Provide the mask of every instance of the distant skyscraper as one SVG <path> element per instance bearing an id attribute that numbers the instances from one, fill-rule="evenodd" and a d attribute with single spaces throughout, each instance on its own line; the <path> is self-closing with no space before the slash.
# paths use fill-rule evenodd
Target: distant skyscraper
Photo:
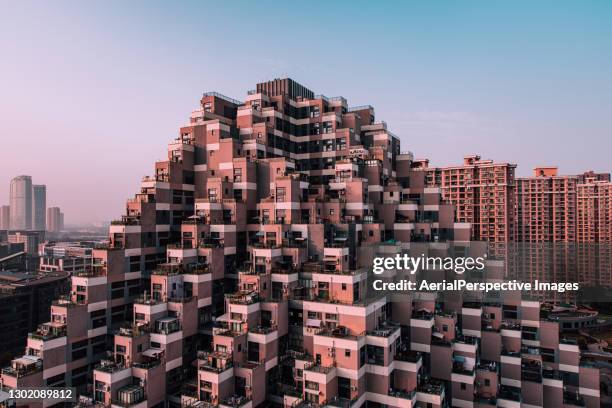
<path id="1" fill-rule="evenodd" d="M 61 212 L 59 207 L 51 207 L 47 209 L 47 232 L 60 232 L 63 228 L 63 213 Z"/>
<path id="2" fill-rule="evenodd" d="M 6 205 L 4 205 L 0 207 L 0 230 L 8 230 L 10 227 L 10 206 Z"/>
<path id="3" fill-rule="evenodd" d="M 46 185 L 33 185 L 32 190 L 33 205 L 32 212 L 33 221 L 32 225 L 32 229 L 39 231 L 44 231 L 46 227 Z"/>
<path id="4" fill-rule="evenodd" d="M 10 185 L 10 229 L 15 230 L 28 230 L 32 228 L 32 181 L 30 176 L 21 175 L 12 179 Z"/>

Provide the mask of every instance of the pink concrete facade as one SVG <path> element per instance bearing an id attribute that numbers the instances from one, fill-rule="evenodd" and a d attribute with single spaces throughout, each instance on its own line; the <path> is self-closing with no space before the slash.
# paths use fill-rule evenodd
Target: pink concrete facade
<path id="1" fill-rule="evenodd" d="M 511 295 L 498 302 L 469 299 L 460 293 L 443 301 L 438 294 L 409 295 L 398 302 L 383 294 L 373 296 L 368 289 L 372 258 L 379 253 L 445 254 L 454 246 L 473 256 L 483 255 L 486 245 L 469 241 L 474 238 L 495 244 L 515 240 L 515 165 L 467 157 L 463 167 L 433 168 L 401 151 L 399 139 L 379 120 L 371 106 L 349 107 L 345 98 L 319 96 L 288 78 L 261 83 L 241 101 L 208 92 L 169 146 L 167 159 L 154 164 L 154 175 L 143 178 L 140 190 L 126 204 L 126 213 L 110 225 L 108 245 L 92 251 L 93 267 L 73 273 L 71 295 L 54 303 L 49 321 L 29 336 L 25 356 L 14 361 L 1 377 L 3 387 L 66 385 L 77 387 L 92 405 L 154 407 L 166 406 L 259 407 L 268 404 L 285 407 L 488 407 L 599 406 L 605 396 L 600 384 L 600 368 L 583 359 L 582 345 L 563 334 L 563 319 L 597 315 L 585 309 L 559 310 Z M 503 276 L 504 263 L 494 259 L 486 262 L 495 279 Z M 594 193 L 584 191 L 597 202 L 597 215 L 607 202 Z M 577 218 L 592 208 L 586 208 L 576 210 Z"/>

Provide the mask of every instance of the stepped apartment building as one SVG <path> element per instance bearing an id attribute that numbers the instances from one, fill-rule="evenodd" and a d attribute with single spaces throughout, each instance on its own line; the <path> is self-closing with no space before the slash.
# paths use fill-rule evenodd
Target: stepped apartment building
<path id="1" fill-rule="evenodd" d="M 473 256 L 483 255 L 485 246 L 470 241 L 470 222 L 476 222 L 478 236 L 507 241 L 513 235 L 509 228 L 491 227 L 490 218 L 512 219 L 509 191 L 514 188 L 513 165 L 498 166 L 472 158 L 470 176 L 479 180 L 469 197 L 482 203 L 482 213 L 462 215 L 464 222 L 455 221 L 453 205 L 444 200 L 444 188 L 433 186 L 428 172 L 417 169 L 411 153 L 401 153 L 399 141 L 376 116 L 372 106 L 349 107 L 345 98 L 319 96 L 288 78 L 259 84 L 242 102 L 209 92 L 168 147 L 168 159 L 155 163 L 154 174 L 143 179 L 140 190 L 127 202 L 125 215 L 110 226 L 108 245 L 92 250 L 93 267 L 72 274 L 72 294 L 52 304 L 50 320 L 28 336 L 25 354 L 1 372 L 2 387 L 73 386 L 84 396 L 81 406 L 140 407 L 184 406 L 189 407 L 495 407 L 600 406 L 607 396 L 600 384 L 607 370 L 584 351 L 583 337 L 565 331 L 566 323 L 595 324 L 598 312 L 584 309 L 560 309 L 509 294 L 492 302 L 482 294 L 409 293 L 397 302 L 388 294 L 369 291 L 373 255 L 402 253 L 440 255 L 455 252 Z M 492 277 L 500 280 L 504 264 L 490 259 L 486 265 Z M 504 200 L 490 211 L 487 197 L 499 190 Z M 433 278 L 446 278 L 445 271 L 431 271 Z M 387 273 L 401 277 L 400 270 Z"/>

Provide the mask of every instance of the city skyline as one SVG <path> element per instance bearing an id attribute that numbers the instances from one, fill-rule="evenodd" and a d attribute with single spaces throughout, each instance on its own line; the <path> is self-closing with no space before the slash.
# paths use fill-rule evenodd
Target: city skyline
<path id="1" fill-rule="evenodd" d="M 64 213 L 60 211 L 60 207 L 47 207 L 47 186 L 44 184 L 34 184 L 31 176 L 22 174 L 11 178 L 9 185 L 9 200 L 8 204 L 0 204 L 0 230 L 21 231 L 45 231 L 57 233 L 64 229 Z"/>
<path id="2" fill-rule="evenodd" d="M 5 186 L 16 174 L 28 174 L 49 187 L 48 200 L 64 209 L 72 223 L 109 221 L 123 212 L 122 202 L 138 184 L 140 177 L 150 174 L 149 163 L 164 156 L 161 147 L 187 120 L 185 113 L 196 107 L 202 92 L 216 90 L 237 98 L 253 82 L 291 75 L 313 91 L 342 95 L 356 104 L 370 102 L 376 106 L 378 118 L 388 121 L 407 149 L 439 166 L 458 165 L 464 155 L 478 154 L 496 161 L 517 163 L 517 176 L 528 176 L 537 166 L 559 166 L 559 174 L 572 175 L 586 171 L 609 172 L 610 124 L 607 116 L 612 104 L 608 73 L 612 67 L 609 18 L 612 6 L 605 2 L 577 4 L 551 2 L 521 7 L 481 3 L 473 8 L 417 4 L 382 7 L 363 5 L 358 8 L 339 3 L 325 6 L 325 20 L 312 10 L 300 9 L 302 24 L 314 27 L 300 42 L 289 36 L 274 37 L 274 53 L 266 53 L 260 39 L 268 34 L 251 35 L 250 19 L 274 19 L 280 32 L 293 30 L 297 19 L 285 4 L 268 7 L 190 4 L 182 9 L 155 5 L 144 10 L 135 4 L 121 5 L 122 14 L 97 4 L 79 4 L 68 7 L 35 4 L 6 5 L 2 17 L 0 45 L 9 64 L 0 67 L 0 84 L 5 90 L 0 105 L 6 120 L 0 121 L 0 186 Z M 233 21 L 232 30 L 218 42 L 216 36 L 226 21 Z M 8 203 L 8 190 L 0 188 L 0 203 Z M 160 35 L 158 27 L 171 25 L 170 35 Z M 206 25 L 191 15 L 206 15 Z M 317 55 L 306 61 L 302 55 Z M 332 44 L 322 48 L 313 44 Z"/>
<path id="3" fill-rule="evenodd" d="M 609 293 L 612 196 L 611 175 L 590 173 L 576 177 L 575 188 L 546 188 L 558 179 L 553 167 L 536 170 L 533 184 L 522 186 L 520 242 L 514 240 L 515 165 L 468 155 L 460 166 L 434 167 L 407 152 L 370 105 L 353 106 L 348 99 L 321 97 L 289 77 L 256 84 L 241 102 L 213 92 L 205 94 L 188 121 L 168 143 L 166 159 L 152 164 L 153 174 L 140 180 L 122 215 L 110 224 L 107 242 L 50 244 L 39 251 L 46 269 L 70 251 L 61 268 L 72 268 L 69 290 L 51 302 L 50 313 L 27 336 L 24 347 L 0 373 L 0 383 L 11 389 L 42 385 L 74 387 L 82 408 L 108 407 L 159 408 L 175 400 L 180 407 L 255 408 L 391 407 L 598 407 L 611 405 L 609 304 L 593 304 L 596 298 L 564 290 L 567 283 L 586 290 L 594 285 Z M 382 291 L 374 283 L 467 283 L 462 272 L 426 261 L 416 272 L 386 263 L 402 257 L 451 258 L 468 268 L 468 259 L 479 259 L 483 266 L 468 282 L 498 285 L 500 289 L 423 291 L 419 289 Z M 517 280 L 564 285 L 564 289 L 537 288 L 523 293 L 500 286 Z M 378 256 L 385 259 L 384 275 L 371 275 Z M 28 238 L 9 234 L 9 241 L 23 242 Z"/>

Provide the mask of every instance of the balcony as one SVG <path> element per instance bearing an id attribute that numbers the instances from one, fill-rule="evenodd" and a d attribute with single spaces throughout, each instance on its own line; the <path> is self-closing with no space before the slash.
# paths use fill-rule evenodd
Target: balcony
<path id="1" fill-rule="evenodd" d="M 210 238 L 205 238 L 198 240 L 198 248 L 222 248 L 224 247 L 224 243 L 223 239 L 215 237 L 208 237 Z"/>
<path id="2" fill-rule="evenodd" d="M 345 408 L 349 408 L 353 406 L 358 399 L 358 398 L 349 399 L 345 398 L 341 398 L 336 396 L 334 397 L 333 397 L 327 402 L 326 406 L 331 407 Z"/>
<path id="3" fill-rule="evenodd" d="M 336 368 L 332 366 L 324 366 L 312 363 L 307 363 L 304 367 L 304 371 L 308 371 L 318 373 L 324 374 L 328 374 L 331 372 Z"/>
<path id="4" fill-rule="evenodd" d="M 122 218 L 118 220 L 113 220 L 111 221 L 111 225 L 134 226 L 137 225 L 141 225 L 140 218 L 141 217 L 129 216 L 122 216 Z"/>
<path id="5" fill-rule="evenodd" d="M 501 385 L 498 392 L 498 399 L 502 399 L 516 402 L 520 402 L 522 398 L 521 393 L 521 388 L 513 387 L 505 385 Z"/>
<path id="6" fill-rule="evenodd" d="M 422 360 L 422 356 L 420 352 L 418 352 L 411 350 L 407 350 L 405 351 L 401 351 L 396 354 L 394 358 L 395 360 L 413 363 L 417 363 L 418 361 Z"/>
<path id="7" fill-rule="evenodd" d="M 117 399 L 112 399 L 112 404 L 115 405 L 126 408 L 134 406 L 146 400 L 144 388 L 138 385 L 129 385 L 119 389 L 117 393 Z"/>
<path id="8" fill-rule="evenodd" d="M 508 357 L 521 358 L 521 352 L 519 351 L 513 351 L 502 348 L 501 355 L 504 356 Z"/>
<path id="9" fill-rule="evenodd" d="M 307 244 L 306 239 L 301 238 L 297 239 L 293 238 L 294 239 L 283 239 L 282 242 L 282 246 L 288 248 L 306 248 Z"/>
<path id="10" fill-rule="evenodd" d="M 33 339 L 46 341 L 66 336 L 67 332 L 67 326 L 65 323 L 53 322 L 48 322 L 40 325 L 35 332 L 29 333 L 28 337 Z"/>
<path id="11" fill-rule="evenodd" d="M 161 361 L 159 357 L 155 358 L 149 358 L 146 360 L 138 362 L 134 362 L 132 363 L 132 367 L 148 370 L 156 367 L 160 365 Z"/>
<path id="12" fill-rule="evenodd" d="M 490 361 L 482 360 L 476 366 L 477 370 L 494 372 L 498 372 L 499 367 L 498 363 L 494 361 Z"/>
<path id="13" fill-rule="evenodd" d="M 479 404 L 476 406 L 488 406 L 497 407 L 497 400 L 495 397 L 483 396 L 476 395 L 474 398 L 474 402 L 476 402 Z"/>
<path id="14" fill-rule="evenodd" d="M 167 317 L 157 320 L 155 323 L 155 327 L 153 332 L 159 334 L 168 335 L 177 332 L 181 330 L 181 325 L 178 319 L 174 317 Z"/>
<path id="15" fill-rule="evenodd" d="M 293 268 L 294 267 L 287 267 L 275 266 L 271 268 L 270 272 L 274 274 L 291 274 L 298 273 L 298 270 Z"/>
<path id="16" fill-rule="evenodd" d="M 79 303 L 76 302 L 72 300 L 69 296 L 65 295 L 60 295 L 57 299 L 52 301 L 52 305 L 55 306 L 70 308 L 77 306 Z"/>
<path id="17" fill-rule="evenodd" d="M 9 376 L 17 378 L 21 378 L 42 371 L 43 367 L 42 360 L 28 356 L 24 356 L 13 360 L 12 359 L 11 366 L 2 369 L 2 376 Z"/>
<path id="18" fill-rule="evenodd" d="M 506 330 L 521 331 L 521 327 L 520 323 L 512 321 L 507 320 L 503 320 L 501 326 L 501 330 Z"/>
<path id="19" fill-rule="evenodd" d="M 557 370 L 551 369 L 543 369 L 542 372 L 542 377 L 546 379 L 557 380 L 558 380 L 562 381 L 563 377 L 561 373 Z"/>
<path id="20" fill-rule="evenodd" d="M 394 398 L 397 398 L 409 400 L 413 400 L 416 395 L 416 390 L 409 391 L 407 390 L 399 389 L 392 387 L 389 391 L 388 395 Z"/>
<path id="21" fill-rule="evenodd" d="M 575 392 L 568 391 L 564 391 L 563 394 L 563 403 L 568 405 L 580 407 L 585 407 L 586 405 L 584 398 L 577 393 Z"/>
<path id="22" fill-rule="evenodd" d="M 139 337 L 145 334 L 150 333 L 150 329 L 148 325 L 144 324 L 142 325 L 133 325 L 121 327 L 115 331 L 115 335 L 126 337 Z"/>
<path id="23" fill-rule="evenodd" d="M 104 265 L 94 265 L 89 269 L 87 269 L 83 271 L 76 271 L 72 272 L 72 276 L 74 276 L 88 278 L 102 277 L 107 275 L 106 266 Z"/>
<path id="24" fill-rule="evenodd" d="M 339 338 L 351 340 L 357 340 L 360 336 L 351 334 L 349 329 L 345 327 L 341 326 L 337 326 L 337 327 L 333 329 L 327 328 L 323 328 L 315 330 L 315 335 L 329 337 Z M 365 334 L 364 332 L 359 335 Z"/>
<path id="25" fill-rule="evenodd" d="M 250 292 L 246 293 L 244 292 L 240 292 L 235 294 L 226 294 L 225 296 L 229 303 L 232 304 L 245 305 L 249 305 L 257 303 L 262 300 L 259 294 L 255 292 Z"/>
<path id="26" fill-rule="evenodd" d="M 143 294 L 134 299 L 134 304 L 139 304 L 149 306 L 153 306 L 159 304 L 164 303 L 165 302 L 160 299 L 156 299 L 148 296 L 146 296 Z"/>
<path id="27" fill-rule="evenodd" d="M 258 334 L 262 334 L 266 335 L 278 330 L 278 326 L 277 325 L 273 325 L 268 327 L 258 326 L 254 328 L 250 328 L 249 331 L 251 333 Z"/>
<path id="28" fill-rule="evenodd" d="M 197 275 L 209 273 L 211 272 L 209 264 L 201 263 L 181 264 L 183 263 L 165 263 L 163 264 L 159 264 L 153 272 L 153 274 L 167 276 L 171 275 L 184 274 L 197 274 Z"/>
<path id="29" fill-rule="evenodd" d="M 278 249 L 282 247 L 275 242 L 255 242 L 251 244 L 252 247 L 258 249 Z"/>
<path id="30" fill-rule="evenodd" d="M 251 399 L 243 396 L 237 396 L 236 395 L 223 399 L 220 403 L 219 408 L 226 408 L 224 407 L 232 408 L 236 408 L 245 407 L 252 403 Z"/>
<path id="31" fill-rule="evenodd" d="M 124 364 L 117 363 L 112 360 L 101 360 L 99 364 L 95 366 L 95 370 L 107 373 L 113 373 L 125 370 L 127 368 Z"/>
<path id="32" fill-rule="evenodd" d="M 466 344 L 471 345 L 476 345 L 478 341 L 479 340 L 475 337 L 471 336 L 464 336 L 460 335 L 453 339 L 454 343 Z"/>
<path id="33" fill-rule="evenodd" d="M 412 314 L 412 319 L 423 320 L 431 320 L 434 318 L 434 314 L 431 312 L 424 310 L 420 310 L 418 311 L 414 311 Z"/>
<path id="34" fill-rule="evenodd" d="M 417 387 L 417 392 L 433 395 L 438 395 L 438 396 L 443 394 L 445 389 L 443 383 L 436 380 L 430 380 Z"/>
<path id="35" fill-rule="evenodd" d="M 475 372 L 473 367 L 470 368 L 466 366 L 463 362 L 455 361 L 454 363 L 453 361 L 452 373 L 469 376 L 474 376 Z"/>
<path id="36" fill-rule="evenodd" d="M 215 351 L 211 352 L 203 351 L 198 351 L 197 356 L 199 360 L 203 360 L 203 362 L 198 365 L 198 370 L 205 371 L 219 374 L 233 367 L 232 353 Z"/>
<path id="37" fill-rule="evenodd" d="M 396 332 L 401 329 L 400 326 L 390 325 L 392 324 L 385 324 L 381 325 L 377 328 L 371 331 L 368 331 L 366 335 L 371 336 L 387 338 L 394 334 Z"/>

